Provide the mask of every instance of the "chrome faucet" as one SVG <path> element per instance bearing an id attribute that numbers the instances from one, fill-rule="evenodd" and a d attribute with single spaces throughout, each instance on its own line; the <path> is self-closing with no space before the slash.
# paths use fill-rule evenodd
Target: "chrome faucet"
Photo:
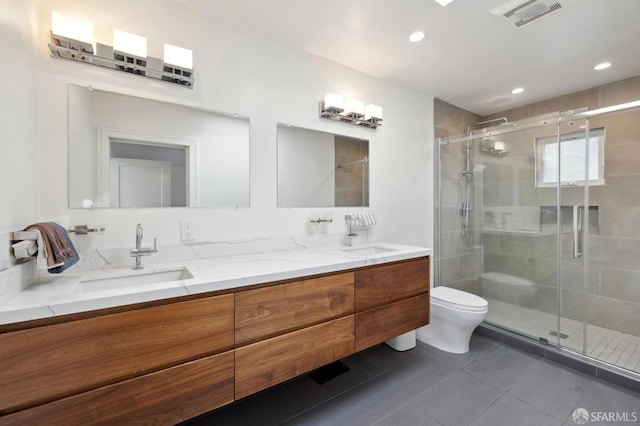
<path id="1" fill-rule="evenodd" d="M 351 228 L 357 227 L 356 224 L 359 223 L 358 220 L 351 215 L 345 215 L 345 221 L 347 225 L 348 229 L 345 242 L 347 246 L 352 246 L 353 244 L 353 237 L 355 237 L 359 235 Z"/>
<path id="2" fill-rule="evenodd" d="M 353 246 L 353 237 L 355 237 L 359 235 L 351 230 L 351 226 L 349 226 L 349 230 L 346 235 L 346 241 L 345 241 L 347 246 Z"/>
<path id="3" fill-rule="evenodd" d="M 157 252 L 156 238 L 154 238 L 154 244 L 153 248 L 145 248 L 141 247 L 143 236 L 143 229 L 142 224 L 137 224 L 136 231 L 136 245 L 135 249 L 130 249 L 130 256 L 136 258 L 136 263 L 134 269 L 143 269 L 143 266 L 141 264 L 141 257 L 150 255 Z"/>

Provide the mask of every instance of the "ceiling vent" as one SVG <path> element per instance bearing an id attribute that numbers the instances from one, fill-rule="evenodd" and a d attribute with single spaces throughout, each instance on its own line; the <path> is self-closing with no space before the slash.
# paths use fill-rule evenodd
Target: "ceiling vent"
<path id="1" fill-rule="evenodd" d="M 513 0 L 489 11 L 490 13 L 497 16 L 502 16 L 516 27 L 520 28 L 541 18 L 559 10 L 563 7 L 560 0 Z"/>

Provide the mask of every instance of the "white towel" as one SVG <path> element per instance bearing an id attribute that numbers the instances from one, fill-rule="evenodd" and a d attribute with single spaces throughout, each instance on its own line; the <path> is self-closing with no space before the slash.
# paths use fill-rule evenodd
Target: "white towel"
<path id="1" fill-rule="evenodd" d="M 35 240 L 24 240 L 16 243 L 12 245 L 14 256 L 18 259 L 29 258 L 33 256 L 38 250 L 37 245 Z"/>

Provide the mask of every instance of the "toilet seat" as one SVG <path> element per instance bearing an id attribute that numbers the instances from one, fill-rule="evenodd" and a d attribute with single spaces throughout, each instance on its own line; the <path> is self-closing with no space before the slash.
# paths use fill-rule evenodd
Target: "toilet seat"
<path id="1" fill-rule="evenodd" d="M 488 310 L 488 302 L 484 299 L 476 295 L 452 288 L 441 286 L 439 286 L 432 289 L 430 293 L 432 303 L 436 303 L 445 306 L 460 310 L 474 312 L 483 312 Z"/>

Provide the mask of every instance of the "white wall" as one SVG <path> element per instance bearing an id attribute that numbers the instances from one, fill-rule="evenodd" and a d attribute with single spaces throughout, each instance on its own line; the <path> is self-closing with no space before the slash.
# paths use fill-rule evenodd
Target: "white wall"
<path id="1" fill-rule="evenodd" d="M 3 259 L 8 253 L 8 232 L 22 228 L 32 222 L 36 216 L 35 186 L 40 181 L 37 161 L 36 128 L 37 124 L 36 109 L 36 78 L 33 42 L 34 38 L 34 2 L 29 0 L 4 0 L 0 9 L 0 55 L 5 61 L 3 76 L 0 80 L 0 242 L 0 270 L 9 264 Z"/>
<path id="2" fill-rule="evenodd" d="M 177 243 L 179 239 L 179 220 L 193 220 L 196 240 L 223 240 L 305 233 L 312 209 L 277 209 L 276 135 L 278 122 L 370 140 L 371 207 L 363 210 L 375 213 L 379 222 L 372 238 L 401 243 L 432 246 L 433 166 L 433 100 L 432 96 L 388 83 L 321 58 L 262 38 L 248 30 L 243 30 L 164 0 L 89 0 L 81 2 L 69 0 L 41 0 L 37 10 L 39 21 L 37 47 L 38 147 L 41 152 L 37 166 L 48 174 L 34 190 L 34 179 L 30 178 L 12 191 L 24 198 L 37 199 L 37 220 L 57 220 L 66 225 L 86 224 L 106 226 L 107 232 L 103 236 L 76 237 L 79 248 L 132 246 L 136 222 L 144 223 L 146 238 L 157 237 L 159 245 Z M 70 82 L 97 88 L 249 116 L 251 121 L 251 207 L 243 209 L 199 209 L 79 210 L 67 208 L 67 86 Z M 147 36 L 149 43 L 149 55 L 160 57 L 162 44 L 166 42 L 193 49 L 196 84 L 193 90 L 162 84 L 133 76 L 50 58 L 46 47 L 52 9 L 94 21 L 97 40 L 111 44 L 111 30 L 115 28 Z M 383 106 L 386 120 L 378 130 L 365 129 L 318 118 L 318 103 L 330 90 Z M 29 114 L 14 114 L 14 120 L 31 130 L 36 119 L 26 104 L 21 107 Z M 333 220 L 329 232 L 345 232 L 343 220 Z M 14 100 L 3 96 L 3 110 L 12 110 Z M 355 209 L 336 208 L 333 215 L 335 219 Z M 25 136 L 18 129 L 11 131 L 24 142 Z M 14 36 L 3 29 L 2 38 Z M 27 93 L 34 89 L 27 83 Z M 3 138 L 3 154 L 7 144 Z"/>

